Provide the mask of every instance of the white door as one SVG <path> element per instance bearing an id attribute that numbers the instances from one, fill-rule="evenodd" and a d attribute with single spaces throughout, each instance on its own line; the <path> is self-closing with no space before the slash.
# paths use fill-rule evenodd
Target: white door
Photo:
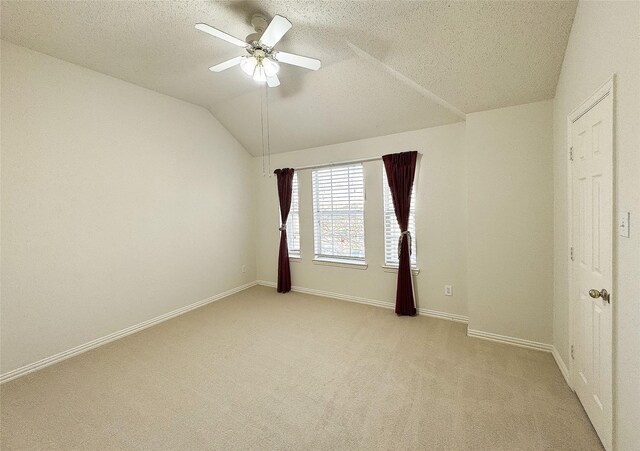
<path id="1" fill-rule="evenodd" d="M 612 231 L 613 191 L 612 168 L 613 155 L 612 122 L 612 84 L 602 94 L 602 90 L 569 118 L 572 160 L 571 167 L 572 201 L 572 241 L 573 249 L 571 290 L 573 331 L 572 350 L 573 365 L 572 378 L 573 386 L 605 448 L 610 451 L 612 440 L 612 304 L 616 299 L 612 292 Z"/>

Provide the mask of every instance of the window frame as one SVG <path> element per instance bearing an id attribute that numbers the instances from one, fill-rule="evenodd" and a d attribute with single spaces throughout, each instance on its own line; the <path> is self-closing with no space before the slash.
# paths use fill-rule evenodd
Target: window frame
<path id="1" fill-rule="evenodd" d="M 359 162 L 332 166 L 316 168 L 312 170 L 313 229 L 314 241 L 314 264 L 325 264 L 348 267 L 366 267 L 365 206 L 365 169 L 363 163 Z M 335 252 L 331 253 L 322 252 L 322 238 L 321 221 L 323 214 L 334 217 L 336 211 L 342 211 L 349 219 L 349 243 L 350 251 L 349 255 L 342 255 Z M 330 194 L 332 209 L 324 212 L 320 211 L 321 193 L 317 191 L 321 188 L 319 177 L 326 177 L 328 171 L 333 186 L 333 171 L 348 169 L 347 175 L 339 178 L 338 182 L 343 183 L 347 181 L 346 190 L 348 198 L 348 208 L 341 210 L 333 209 L 334 198 L 335 194 L 332 188 Z M 351 217 L 355 214 L 361 217 L 362 230 L 361 239 L 357 234 L 354 239 L 362 241 L 356 243 L 362 250 L 362 256 L 354 255 L 353 248 L 354 235 L 352 235 Z M 352 184 L 352 177 L 349 168 L 358 168 L 360 173 L 358 183 Z M 361 195 L 361 199 L 355 199 L 356 203 L 361 202 L 361 209 L 353 208 L 351 204 L 351 198 L 352 194 Z M 335 230 L 332 228 L 332 244 L 335 250 Z M 345 192 L 339 194 L 345 195 Z"/>

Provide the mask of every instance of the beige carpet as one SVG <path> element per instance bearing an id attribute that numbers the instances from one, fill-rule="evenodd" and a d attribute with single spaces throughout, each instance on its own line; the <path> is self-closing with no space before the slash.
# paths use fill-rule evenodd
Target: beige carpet
<path id="1" fill-rule="evenodd" d="M 399 318 L 390 310 L 295 293 L 279 296 L 273 288 L 256 287 L 38 372 L 1 385 L 1 449 L 363 449 L 541 449 L 582 450 L 601 449 L 600 443 L 575 395 L 567 387 L 550 354 L 468 338 L 465 325 L 426 317 Z"/>

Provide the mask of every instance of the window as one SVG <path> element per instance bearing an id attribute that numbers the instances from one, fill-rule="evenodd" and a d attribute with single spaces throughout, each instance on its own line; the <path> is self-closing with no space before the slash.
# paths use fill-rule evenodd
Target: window
<path id="1" fill-rule="evenodd" d="M 315 169 L 312 174 L 314 215 L 315 258 L 320 259 L 327 259 L 354 260 L 364 263 L 365 254 L 364 231 L 364 177 L 362 163 L 349 165 Z"/>
<path id="2" fill-rule="evenodd" d="M 290 211 L 287 221 L 286 227 L 287 229 L 287 236 L 289 257 L 300 257 L 300 237 L 299 214 L 299 202 L 298 175 L 295 171 L 292 184 L 292 195 Z"/>
<path id="3" fill-rule="evenodd" d="M 401 231 L 396 218 L 391 192 L 389 187 L 385 169 L 383 164 L 382 174 L 383 178 L 384 227 L 385 265 L 397 267 L 399 265 L 398 252 L 398 243 Z M 412 192 L 409 221 L 409 231 L 411 235 L 412 241 L 410 261 L 412 267 L 417 266 L 416 251 L 415 214 L 415 184 L 413 185 Z"/>

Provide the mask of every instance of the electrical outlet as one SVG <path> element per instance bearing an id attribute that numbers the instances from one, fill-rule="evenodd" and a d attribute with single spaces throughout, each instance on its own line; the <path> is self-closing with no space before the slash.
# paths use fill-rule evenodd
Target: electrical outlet
<path id="1" fill-rule="evenodd" d="M 242 273 L 246 273 L 246 265 L 242 265 L 241 268 Z"/>
<path id="2" fill-rule="evenodd" d="M 445 285 L 444 288 L 444 294 L 447 296 L 451 296 L 453 295 L 452 290 L 452 285 Z"/>

